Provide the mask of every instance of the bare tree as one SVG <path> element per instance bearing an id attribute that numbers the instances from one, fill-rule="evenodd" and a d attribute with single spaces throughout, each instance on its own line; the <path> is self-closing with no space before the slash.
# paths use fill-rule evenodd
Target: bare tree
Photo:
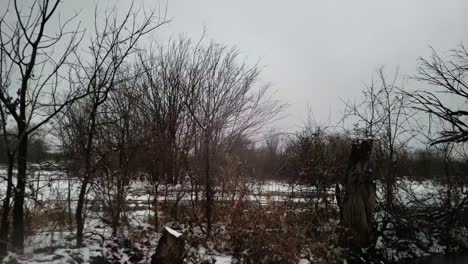
<path id="1" fill-rule="evenodd" d="M 299 183 L 314 186 L 316 191 L 311 196 L 312 200 L 317 208 L 321 204 L 328 208 L 328 191 L 331 185 L 341 181 L 346 170 L 346 162 L 349 158 L 349 143 L 345 136 L 330 132 L 327 127 L 321 127 L 310 122 L 304 130 L 290 138 L 286 144 L 283 157 L 284 163 L 283 170 L 283 174 L 289 176 L 288 180 L 294 183 Z"/>
<path id="2" fill-rule="evenodd" d="M 76 17 L 72 17 L 63 23 L 53 23 L 52 18 L 57 12 L 60 1 L 44 0 L 34 0 L 28 10 L 24 10 L 19 1 L 14 0 L 0 22 L 0 48 L 6 57 L 2 62 L 6 68 L 10 67 L 14 68 L 12 80 L 20 80 L 7 87 L 3 87 L 0 91 L 0 101 L 15 121 L 17 129 L 17 175 L 17 184 L 14 199 L 12 245 L 17 251 L 23 251 L 24 241 L 24 209 L 25 189 L 27 176 L 28 136 L 53 118 L 65 108 L 81 96 L 80 92 L 73 89 L 65 89 L 62 95 L 58 92 L 62 79 L 61 70 L 79 43 L 82 35 L 79 30 L 79 25 L 68 31 L 68 26 Z M 56 52 L 57 45 L 63 47 L 61 52 Z"/>
<path id="3" fill-rule="evenodd" d="M 167 48 L 160 47 L 150 51 L 149 54 L 141 53 L 139 63 L 144 73 L 141 78 L 140 91 L 141 101 L 138 108 L 142 111 L 139 115 L 147 130 L 149 151 L 153 160 L 151 173 L 154 180 L 163 180 L 167 183 L 172 184 L 180 180 L 182 169 L 186 167 L 185 162 L 192 143 L 194 122 L 190 117 L 184 103 L 188 87 L 190 61 L 190 41 L 182 37 L 177 40 L 171 41 Z"/>
<path id="4" fill-rule="evenodd" d="M 83 211 L 85 207 L 87 189 L 95 175 L 98 164 L 102 158 L 96 151 L 96 137 L 98 129 L 101 124 L 99 119 L 100 109 L 107 100 L 112 89 L 115 89 L 117 84 L 125 81 L 129 77 L 121 72 L 126 69 L 125 65 L 127 58 L 135 52 L 135 48 L 139 40 L 145 35 L 165 23 L 165 20 L 158 20 L 153 12 L 146 14 L 134 11 L 132 6 L 120 21 L 115 9 L 105 13 L 102 24 L 99 19 L 101 15 L 96 7 L 95 14 L 95 32 L 88 51 L 90 59 L 86 63 L 86 60 L 77 56 L 78 60 L 74 67 L 73 75 L 71 75 L 73 85 L 79 86 L 89 92 L 89 96 L 84 100 L 70 109 L 66 115 L 63 126 L 71 128 L 67 140 L 76 141 L 78 144 L 68 144 L 79 148 L 73 152 L 78 156 L 74 157 L 82 163 L 84 168 L 80 174 L 81 184 L 76 211 L 77 237 L 77 246 L 81 246 L 83 241 L 84 216 Z M 125 76 L 124 80 L 119 78 Z"/>
<path id="5" fill-rule="evenodd" d="M 189 169 L 189 153 L 193 147 L 196 136 L 196 126 L 185 105 L 191 64 L 190 48 L 191 42 L 183 36 L 175 40 L 170 40 L 166 47 L 159 46 L 140 53 L 138 65 L 144 73 L 139 80 L 139 94 L 138 113 L 136 117 L 140 120 L 142 129 L 144 135 L 142 152 L 146 154 L 142 158 L 145 170 L 152 185 L 154 216 L 154 224 L 158 229 L 158 189 L 163 182 L 167 188 L 167 184 L 183 183 Z M 172 204 L 172 216 L 177 217 L 177 211 L 178 203 L 182 197 L 183 190 L 176 195 L 176 202 Z"/>
<path id="6" fill-rule="evenodd" d="M 257 66 L 250 67 L 243 63 L 238 63 L 238 51 L 213 43 L 205 48 L 196 48 L 194 52 L 194 61 L 189 73 L 188 93 L 186 97 L 186 106 L 202 134 L 199 144 L 203 160 L 205 192 L 205 215 L 207 224 L 206 237 L 210 237 L 212 222 L 212 214 L 214 198 L 213 183 L 213 175 L 217 169 L 216 165 L 220 163 L 217 159 L 219 153 L 224 153 L 239 136 L 246 135 L 257 132 L 263 126 L 269 123 L 282 110 L 282 105 L 270 98 L 268 94 L 268 85 L 254 92 L 255 83 L 258 77 L 259 71 Z"/>
<path id="7" fill-rule="evenodd" d="M 451 56 L 447 59 L 442 59 L 434 49 L 430 59 L 419 58 L 419 70 L 414 79 L 425 83 L 434 89 L 427 89 L 419 90 L 408 95 L 410 96 L 415 108 L 429 114 L 438 117 L 447 124 L 442 129 L 438 137 L 432 139 L 430 144 L 435 144 L 449 142 L 464 142 L 468 141 L 468 122 L 467 124 L 468 110 L 463 109 L 468 96 L 468 83 L 467 79 L 468 69 L 468 52 L 463 45 L 451 51 Z"/>
<path id="8" fill-rule="evenodd" d="M 108 94 L 108 100 L 102 105 L 99 116 L 99 123 L 101 124 L 96 132 L 96 148 L 101 157 L 97 167 L 100 180 L 93 185 L 95 192 L 104 202 L 107 214 L 110 214 L 110 221 L 113 233 L 115 237 L 121 224 L 121 219 L 125 212 L 127 189 L 131 179 L 133 168 L 131 166 L 141 139 L 138 132 L 141 128 L 137 118 L 135 118 L 138 114 L 136 105 L 139 103 L 136 82 L 136 78 L 131 78 L 127 81 L 118 83 L 114 89 Z M 129 70 L 126 75 L 134 73 Z"/>
<path id="9" fill-rule="evenodd" d="M 205 187 L 205 215 L 207 222 L 207 237 L 209 237 L 212 221 L 211 217 L 214 194 L 213 189 L 214 184 L 212 175 L 218 170 L 221 163 L 221 158 L 238 138 L 253 133 L 272 120 L 283 106 L 269 97 L 267 86 L 254 92 L 254 85 L 259 72 L 257 66 L 249 67 L 244 63 L 239 63 L 237 51 L 217 44 L 212 43 L 205 47 L 200 42 L 195 45 L 183 37 L 170 42 L 167 48 L 161 48 L 152 54 L 142 54 L 139 62 L 146 74 L 142 80 L 142 88 L 141 115 L 148 128 L 146 132 L 149 150 L 154 158 L 150 163 L 153 182 L 158 182 L 163 179 L 167 182 L 175 182 L 183 171 L 190 176 L 193 184 L 203 183 Z"/>

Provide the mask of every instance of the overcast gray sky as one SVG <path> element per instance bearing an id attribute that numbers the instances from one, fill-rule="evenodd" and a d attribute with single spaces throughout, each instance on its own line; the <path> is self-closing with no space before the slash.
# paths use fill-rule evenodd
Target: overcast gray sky
<path id="1" fill-rule="evenodd" d="M 184 33 L 195 39 L 201 35 L 205 24 L 207 31 L 207 37 L 221 43 L 236 46 L 253 61 L 258 59 L 265 68 L 261 79 L 271 82 L 279 97 L 290 105 L 288 111 L 289 117 L 282 121 L 282 127 L 290 128 L 299 125 L 306 116 L 307 105 L 310 104 L 316 118 L 320 121 L 327 121 L 330 115 L 332 122 L 336 121 L 343 107 L 339 98 L 357 98 L 364 82 L 371 80 L 373 71 L 382 64 L 392 71 L 398 65 L 403 75 L 413 75 L 416 69 L 418 57 L 430 55 L 429 45 L 441 52 L 454 48 L 462 42 L 468 43 L 468 1 L 464 0 L 443 1 L 439 0 L 404 0 L 382 1 L 370 0 L 348 1 L 317 1 L 313 0 L 295 1 L 251 0 L 232 1 L 205 0 L 168 0 L 168 15 L 173 21 L 163 29 L 165 34 L 173 34 Z M 408 83 L 413 86 L 420 84 Z"/>
<path id="2" fill-rule="evenodd" d="M 148 9 L 167 5 L 167 16 L 172 22 L 154 33 L 154 38 L 160 41 L 167 41 L 168 37 L 183 34 L 198 40 L 206 26 L 206 38 L 226 45 L 235 46 L 253 63 L 258 61 L 265 68 L 261 77 L 263 82 L 270 82 L 278 98 L 289 105 L 286 118 L 280 122 L 279 126 L 290 131 L 297 130 L 307 115 L 307 105 L 311 107 L 317 120 L 323 123 L 330 118 L 332 123 L 338 120 L 343 107 L 340 98 L 351 99 L 358 98 L 364 82 L 370 81 L 373 71 L 381 65 L 386 65 L 389 71 L 399 66 L 401 75 L 413 75 L 416 69 L 418 56 L 427 57 L 430 53 L 429 45 L 443 53 L 463 42 L 468 43 L 468 0 L 404 0 L 382 1 L 373 0 L 339 1 L 294 0 L 288 1 L 258 0 L 240 0 L 232 1 L 210 0 L 169 0 L 165 2 L 135 0 L 135 5 L 143 4 Z M 96 0 L 81 0 L 79 1 L 64 1 L 61 8 L 61 14 L 79 10 L 85 25 L 89 27 Z M 117 3 L 119 8 L 124 9 L 129 5 L 129 1 L 99 0 L 101 6 Z M 410 89 L 422 85 L 409 82 Z"/>

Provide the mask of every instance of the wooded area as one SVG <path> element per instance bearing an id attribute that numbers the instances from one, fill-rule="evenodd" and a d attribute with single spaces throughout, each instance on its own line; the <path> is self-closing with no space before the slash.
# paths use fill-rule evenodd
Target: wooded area
<path id="1" fill-rule="evenodd" d="M 418 74 L 411 79 L 424 87 L 420 90 L 406 90 L 400 72 L 378 67 L 371 82 L 364 86 L 359 100 L 343 100 L 345 111 L 339 124 L 319 124 L 310 115 L 302 131 L 287 134 L 270 126 L 282 116 L 287 103 L 276 98 L 271 86 L 260 78 L 262 66 L 248 63 L 236 48 L 203 39 L 195 40 L 184 36 L 174 37 L 165 44 L 155 42 L 149 36 L 170 21 L 158 11 L 145 11 L 133 6 L 122 15 L 114 9 L 105 12 L 95 7 L 94 30 L 81 27 L 78 14 L 56 23 L 62 2 L 55 0 L 37 0 L 30 6 L 14 0 L 0 19 L 0 197 L 1 201 L 0 256 L 5 263 L 28 263 L 32 253 L 53 255 L 65 263 L 116 263 L 124 259 L 133 263 L 212 263 L 225 255 L 242 263 L 339 263 L 345 258 L 351 263 L 397 262 L 418 257 L 467 251 L 468 245 L 468 158 L 465 150 L 468 134 L 466 101 L 468 97 L 468 52 L 462 44 L 443 57 L 433 50 L 431 58 L 421 58 L 418 63 Z"/>

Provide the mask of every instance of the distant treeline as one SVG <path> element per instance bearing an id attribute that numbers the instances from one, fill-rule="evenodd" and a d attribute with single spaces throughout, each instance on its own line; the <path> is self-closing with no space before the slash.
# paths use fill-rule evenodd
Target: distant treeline
<path id="1" fill-rule="evenodd" d="M 337 183 L 345 173 L 348 160 L 351 141 L 344 136 L 336 133 L 324 133 L 318 129 L 313 133 L 305 131 L 292 136 L 269 135 L 264 142 L 256 144 L 246 138 L 240 138 L 233 143 L 229 155 L 243 165 L 239 173 L 261 180 L 286 180 L 291 182 L 304 183 L 313 185 L 323 183 L 327 185 Z M 414 180 L 430 180 L 445 181 L 447 177 L 463 179 L 467 177 L 468 165 L 468 158 L 447 156 L 447 147 L 431 147 L 400 150 L 395 164 L 398 178 L 408 178 Z M 51 148 L 43 138 L 34 137 L 29 141 L 28 156 L 28 161 L 35 163 L 54 160 L 66 160 L 66 154 L 59 152 L 50 152 Z M 379 167 L 380 161 L 385 155 L 380 148 L 375 148 L 374 153 L 377 180 L 380 171 L 385 169 Z M 137 157 L 131 166 L 135 171 L 145 171 L 144 165 Z M 7 160 L 5 152 L 0 152 L 0 164 L 6 164 Z M 4 142 L 0 140 L 0 149 L 4 149 Z"/>

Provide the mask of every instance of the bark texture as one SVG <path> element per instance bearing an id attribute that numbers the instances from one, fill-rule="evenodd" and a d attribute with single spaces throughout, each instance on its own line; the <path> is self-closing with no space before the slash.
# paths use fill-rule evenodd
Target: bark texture
<path id="1" fill-rule="evenodd" d="M 347 230 L 345 240 L 350 248 L 360 248 L 367 247 L 371 240 L 371 230 L 372 222 L 376 201 L 376 189 L 373 175 L 369 163 L 372 150 L 372 140 L 360 140 L 353 143 L 350 158 L 344 183 L 344 196 L 340 206 L 341 214 L 341 225 Z"/>

